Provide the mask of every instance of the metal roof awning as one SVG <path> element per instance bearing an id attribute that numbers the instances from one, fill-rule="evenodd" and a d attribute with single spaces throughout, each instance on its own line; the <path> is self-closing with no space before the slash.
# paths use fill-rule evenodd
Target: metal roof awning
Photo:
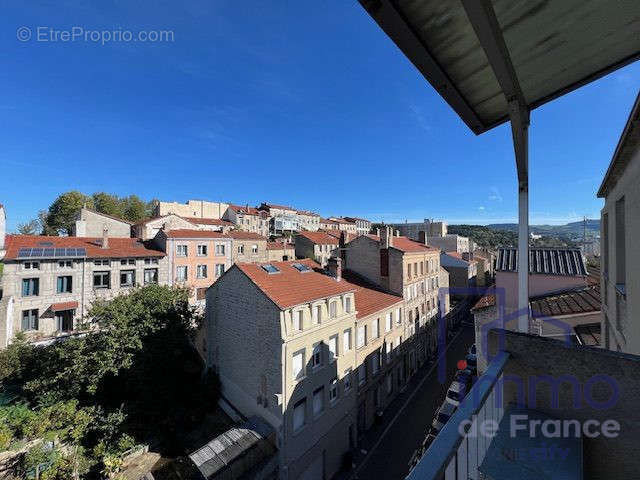
<path id="1" fill-rule="evenodd" d="M 68 310 L 72 310 L 77 309 L 78 305 L 78 301 L 73 301 L 69 302 L 55 303 L 50 306 L 50 310 L 53 312 L 56 312 Z"/>
<path id="2" fill-rule="evenodd" d="M 509 120 L 509 100 L 520 93 L 526 107 L 531 110 L 638 59 L 640 55 L 640 3 L 636 0 L 560 0 L 359 0 L 365 9 L 475 134 L 479 134 Z M 505 88 L 505 81 L 516 80 L 512 88 Z"/>

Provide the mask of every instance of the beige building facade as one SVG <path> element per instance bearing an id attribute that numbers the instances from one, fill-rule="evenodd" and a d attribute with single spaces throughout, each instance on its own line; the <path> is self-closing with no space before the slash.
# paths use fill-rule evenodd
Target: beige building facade
<path id="1" fill-rule="evenodd" d="M 267 238 L 252 232 L 238 231 L 232 231 L 226 234 L 232 239 L 232 259 L 233 263 L 241 262 L 246 263 L 263 263 L 268 261 Z"/>
<path id="2" fill-rule="evenodd" d="M 267 211 L 257 209 L 253 207 L 230 204 L 223 216 L 224 219 L 232 223 L 239 229 L 245 231 L 252 232 L 265 237 L 268 237 L 269 233 L 269 215 Z"/>
<path id="3" fill-rule="evenodd" d="M 166 215 L 173 214 L 183 217 L 192 217 L 216 219 L 221 219 L 230 204 L 219 202 L 213 202 L 201 200 L 189 200 L 185 203 L 160 201 L 156 206 L 154 214 L 155 217 L 161 217 Z"/>
<path id="4" fill-rule="evenodd" d="M 137 286 L 153 283 L 168 284 L 167 260 L 164 252 L 147 243 L 131 238 L 103 238 L 9 235 L 1 280 L 3 295 L 0 301 L 0 348 L 4 348 L 18 332 L 24 332 L 31 341 L 38 342 L 52 341 L 57 338 L 81 333 L 82 321 L 96 299 L 110 299 Z"/>
<path id="5" fill-rule="evenodd" d="M 81 208 L 72 231 L 72 236 L 81 237 L 102 237 L 104 229 L 106 229 L 109 237 L 130 238 L 132 235 L 131 231 L 133 223 L 86 208 Z"/>
<path id="6" fill-rule="evenodd" d="M 605 204 L 601 212 L 601 237 L 600 241 L 602 310 L 601 329 L 604 347 L 610 349 L 638 355 L 640 351 L 640 250 L 635 243 L 640 234 L 640 93 L 635 102 L 597 196 L 605 199 Z"/>

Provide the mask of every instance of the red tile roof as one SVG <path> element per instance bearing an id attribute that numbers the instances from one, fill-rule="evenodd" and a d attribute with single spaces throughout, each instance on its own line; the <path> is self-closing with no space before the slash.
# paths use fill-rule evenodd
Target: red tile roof
<path id="1" fill-rule="evenodd" d="M 465 260 L 461 254 L 459 252 L 455 251 L 447 251 L 449 252 L 445 252 L 445 254 L 451 257 L 453 257 L 468 263 L 477 263 L 477 261 L 475 260 L 470 260 L 472 261 Z"/>
<path id="2" fill-rule="evenodd" d="M 403 297 L 391 294 L 383 291 L 363 279 L 353 272 L 347 270 L 343 272 L 343 281 L 352 285 L 355 289 L 355 306 L 357 313 L 356 318 L 364 318 L 377 312 L 395 305 L 402 304 Z"/>
<path id="3" fill-rule="evenodd" d="M 181 217 L 184 219 L 194 224 L 209 225 L 224 226 L 228 226 L 230 227 L 234 225 L 233 223 L 225 220 L 219 219 L 202 218 L 192 217 Z"/>
<path id="4" fill-rule="evenodd" d="M 475 311 L 486 308 L 496 305 L 495 285 L 488 289 L 483 297 L 481 297 L 471 309 L 472 312 Z"/>
<path id="5" fill-rule="evenodd" d="M 343 218 L 337 217 L 331 217 L 329 220 L 335 223 L 344 224 L 355 225 L 355 222 L 350 221 Z"/>
<path id="6" fill-rule="evenodd" d="M 168 238 L 182 238 L 186 239 L 193 238 L 229 238 L 221 232 L 205 230 L 187 229 L 176 229 L 165 232 Z"/>
<path id="7" fill-rule="evenodd" d="M 287 206 L 280 205 L 269 203 L 263 203 L 264 206 L 268 208 L 271 208 L 285 210 L 289 210 L 297 212 L 297 209 Z"/>
<path id="8" fill-rule="evenodd" d="M 310 241 L 315 244 L 324 245 L 326 244 L 331 245 L 338 245 L 339 242 L 337 237 L 334 236 L 322 231 L 310 232 L 312 231 L 303 231 L 299 233 L 299 235 L 306 238 Z"/>
<path id="9" fill-rule="evenodd" d="M 258 209 L 253 207 L 236 205 L 230 204 L 228 208 L 230 208 L 238 213 L 241 213 L 247 215 L 259 215 L 260 213 Z"/>
<path id="10" fill-rule="evenodd" d="M 50 306 L 50 310 L 53 312 L 63 311 L 66 310 L 77 309 L 78 305 L 78 301 L 73 301 L 69 302 L 55 303 Z"/>
<path id="11" fill-rule="evenodd" d="M 281 242 L 268 242 L 267 245 L 267 250 L 277 250 L 294 249 L 295 247 L 294 245 L 290 243 L 284 244 Z"/>
<path id="12" fill-rule="evenodd" d="M 229 237 L 240 240 L 250 240 L 267 241 L 267 238 L 258 234 L 253 232 L 239 231 L 229 231 L 226 235 Z"/>
<path id="13" fill-rule="evenodd" d="M 46 247 L 61 248 L 85 248 L 87 252 L 86 258 L 114 258 L 137 257 L 164 257 L 165 253 L 156 249 L 148 242 L 144 242 L 136 238 L 108 238 L 108 248 L 102 249 L 101 244 L 102 238 L 78 237 L 42 236 L 22 235 L 7 235 L 5 260 L 12 260 L 16 259 L 20 248 L 30 248 L 45 247 L 40 242 L 47 242 Z"/>
<path id="14" fill-rule="evenodd" d="M 337 230 L 329 230 L 331 231 L 326 231 L 325 233 L 339 240 L 340 239 L 342 234 L 344 233 L 345 237 L 345 243 L 347 243 L 351 241 L 356 238 L 360 234 L 355 233 Z"/>
<path id="15" fill-rule="evenodd" d="M 348 282 L 342 281 L 338 282 L 334 278 L 315 270 L 317 264 L 310 259 L 295 261 L 268 262 L 278 269 L 279 273 L 269 274 L 259 264 L 239 263 L 234 265 L 243 272 L 258 288 L 280 308 L 284 309 L 319 299 L 354 291 L 356 287 Z M 291 265 L 295 263 L 301 263 L 307 265 L 312 271 L 301 273 Z"/>
<path id="16" fill-rule="evenodd" d="M 297 212 L 299 215 L 303 215 L 310 216 L 319 217 L 319 214 L 315 213 L 316 212 L 302 210 L 298 210 Z"/>
<path id="17" fill-rule="evenodd" d="M 403 236 L 393 237 L 392 243 L 393 243 L 392 247 L 399 250 L 407 253 L 418 252 L 439 252 L 439 250 L 435 248 L 428 246 L 424 244 L 410 239 Z"/>

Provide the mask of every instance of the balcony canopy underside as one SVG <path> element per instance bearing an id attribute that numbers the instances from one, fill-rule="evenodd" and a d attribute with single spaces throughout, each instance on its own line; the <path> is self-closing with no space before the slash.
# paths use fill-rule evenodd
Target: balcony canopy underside
<path id="1" fill-rule="evenodd" d="M 361 4 L 422 74 L 477 135 L 509 120 L 509 100 L 513 99 L 513 92 L 505 92 L 505 78 L 515 76 L 519 99 L 531 110 L 631 62 L 640 58 L 640 3 L 636 0 L 617 0 L 613 6 L 608 0 L 566 0 L 560 1 L 538 0 L 496 0 L 483 2 L 486 7 L 492 7 L 497 23 L 491 17 L 487 22 L 481 8 L 473 2 L 454 0 L 360 0 Z M 504 46 L 499 42 L 490 54 L 491 62 L 477 34 L 504 38 Z M 508 68 L 500 68 L 501 56 Z"/>

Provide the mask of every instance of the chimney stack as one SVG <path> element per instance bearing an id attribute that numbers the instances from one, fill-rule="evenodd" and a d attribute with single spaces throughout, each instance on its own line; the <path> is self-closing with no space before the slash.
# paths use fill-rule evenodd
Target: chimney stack
<path id="1" fill-rule="evenodd" d="M 102 243 L 101 248 L 105 249 L 109 248 L 108 239 L 108 228 L 106 224 L 103 227 Z"/>
<path id="2" fill-rule="evenodd" d="M 330 275 L 334 277 L 337 282 L 341 281 L 342 275 L 342 262 L 341 258 L 337 257 L 332 257 L 328 259 L 327 265 L 327 269 Z"/>
<path id="3" fill-rule="evenodd" d="M 380 227 L 376 228 L 376 236 L 380 237 L 380 228 L 378 228 Z"/>
<path id="4" fill-rule="evenodd" d="M 398 230 L 395 231 L 395 236 L 398 237 L 400 236 L 400 231 Z"/>
<path id="5" fill-rule="evenodd" d="M 427 235 L 425 231 L 419 231 L 418 234 L 419 232 L 418 238 L 420 243 L 422 243 L 425 245 L 427 245 Z"/>

